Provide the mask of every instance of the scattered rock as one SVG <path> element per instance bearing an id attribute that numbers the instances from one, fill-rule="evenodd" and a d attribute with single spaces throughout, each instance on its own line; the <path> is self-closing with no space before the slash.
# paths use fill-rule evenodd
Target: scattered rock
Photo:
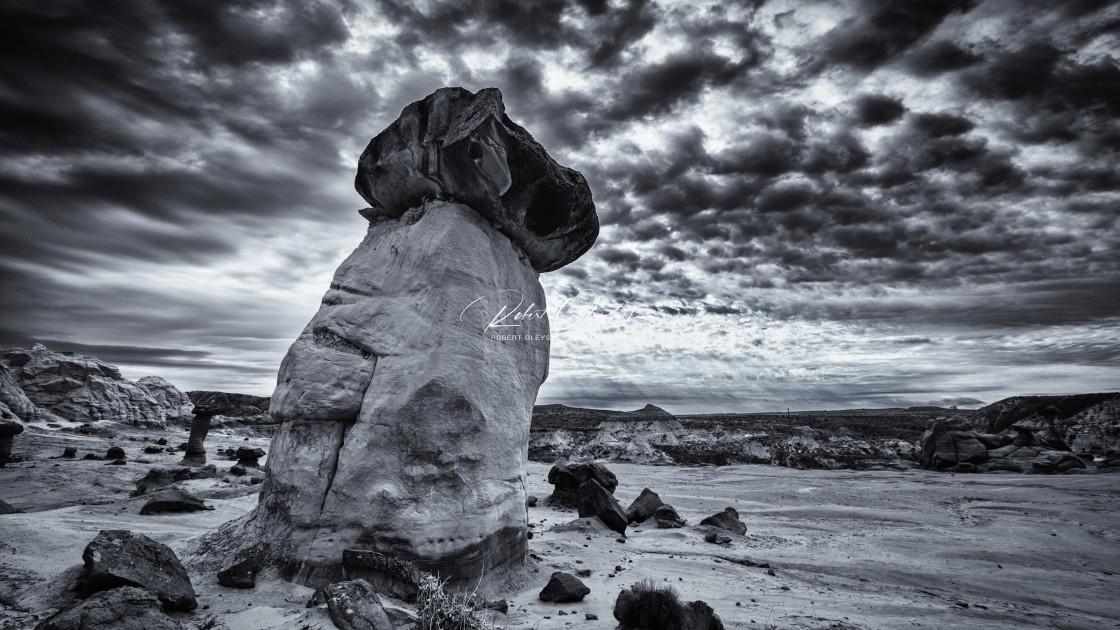
<path id="1" fill-rule="evenodd" d="M 229 472 L 233 475 L 240 476 L 247 474 L 247 469 L 245 465 L 239 462 L 230 468 Z"/>
<path id="2" fill-rule="evenodd" d="M 596 462 L 588 462 L 572 463 L 565 459 L 559 459 L 551 468 L 548 475 L 548 482 L 554 486 L 553 492 L 548 499 L 548 504 L 574 508 L 577 506 L 579 488 L 585 481 L 594 480 L 612 495 L 618 484 L 617 477 L 605 466 Z"/>
<path id="3" fill-rule="evenodd" d="M 91 453 L 87 453 L 82 459 L 83 460 L 91 461 L 95 460 L 99 461 L 103 459 L 103 458 L 95 454 Z"/>
<path id="4" fill-rule="evenodd" d="M 580 577 L 590 577 L 592 573 L 593 572 L 589 569 L 584 568 L 586 569 L 581 569 L 577 571 L 577 575 Z"/>
<path id="5" fill-rule="evenodd" d="M 625 533 L 627 525 L 627 516 L 613 495 L 609 492 L 594 479 L 589 479 L 580 485 L 578 493 L 578 513 L 581 518 L 588 517 L 597 517 L 609 528 L 620 533 Z"/>
<path id="6" fill-rule="evenodd" d="M 144 448 L 144 452 L 148 454 L 160 454 L 164 452 L 163 447 L 156 445 L 149 445 Z"/>
<path id="7" fill-rule="evenodd" d="M 150 469 L 144 476 L 135 482 L 136 490 L 132 496 L 139 496 L 171 485 L 177 482 L 191 478 L 191 468 L 176 468 L 172 469 L 155 467 Z"/>
<path id="8" fill-rule="evenodd" d="M 75 458 L 77 454 L 77 447 L 66 447 L 61 457 L 71 459 Z"/>
<path id="9" fill-rule="evenodd" d="M 664 504 L 658 495 L 648 488 L 644 488 L 640 494 L 626 510 L 626 515 L 629 523 L 640 523 L 652 517 L 655 511 Z"/>
<path id="10" fill-rule="evenodd" d="M 590 593 L 590 589 L 578 578 L 565 572 L 554 572 L 549 581 L 539 595 L 541 601 L 562 603 L 582 601 L 585 596 Z"/>
<path id="11" fill-rule="evenodd" d="M 729 545 L 732 540 L 730 536 L 714 531 L 710 531 L 705 534 L 705 541 L 709 543 L 724 545 Z"/>
<path id="12" fill-rule="evenodd" d="M 741 535 L 745 534 L 747 530 L 747 526 L 740 521 L 737 511 L 731 507 L 727 507 L 723 511 L 706 518 L 701 521 L 701 525 L 708 525 L 726 530 Z"/>
<path id="13" fill-rule="evenodd" d="M 83 586 L 85 593 L 90 594 L 123 586 L 138 585 L 153 591 L 167 607 L 174 610 L 190 611 L 197 607 L 195 594 L 188 575 L 177 557 L 170 548 L 143 535 L 126 530 L 103 530 L 86 546 L 83 556 L 85 571 Z"/>
<path id="14" fill-rule="evenodd" d="M 217 467 L 213 464 L 208 464 L 196 469 L 192 469 L 190 473 L 190 479 L 208 479 L 218 477 Z"/>
<path id="15" fill-rule="evenodd" d="M 597 615 L 593 613 L 585 613 L 585 619 L 588 620 L 597 620 L 599 619 Z"/>
<path id="16" fill-rule="evenodd" d="M 223 570 L 218 572 L 217 577 L 219 584 L 226 587 L 242 589 L 251 589 L 255 587 L 255 579 L 260 570 L 259 563 L 251 559 L 247 559 L 239 562 Z"/>
<path id="17" fill-rule="evenodd" d="M 206 505 L 201 499 L 178 487 L 170 487 L 158 491 L 150 495 L 151 499 L 140 510 L 140 515 L 152 515 L 166 513 L 177 513 L 210 510 L 215 508 Z"/>
<path id="18" fill-rule="evenodd" d="M 151 590 L 131 586 L 125 586 L 99 592 L 60 611 L 37 626 L 35 630 L 182 630 L 180 623 L 163 613 L 160 600 Z"/>
<path id="19" fill-rule="evenodd" d="M 536 507 L 538 500 L 537 496 L 529 495 L 526 500 L 527 507 Z"/>
<path id="20" fill-rule="evenodd" d="M 684 527 L 686 523 L 679 515 L 673 507 L 667 504 L 663 504 L 655 510 L 653 517 L 659 529 L 674 528 Z"/>
<path id="21" fill-rule="evenodd" d="M 157 440 L 156 439 L 156 444 L 161 446 L 165 446 L 168 444 L 168 440 L 166 438 L 162 437 Z"/>
<path id="22" fill-rule="evenodd" d="M 327 604 L 332 621 L 339 630 L 393 630 L 394 626 L 380 602 L 377 591 L 365 580 L 357 579 L 348 581 L 338 582 L 321 588 L 319 597 Z"/>
<path id="23" fill-rule="evenodd" d="M 469 603 L 474 609 L 482 609 L 493 610 L 502 614 L 508 614 L 509 605 L 506 600 L 478 601 L 472 599 Z"/>

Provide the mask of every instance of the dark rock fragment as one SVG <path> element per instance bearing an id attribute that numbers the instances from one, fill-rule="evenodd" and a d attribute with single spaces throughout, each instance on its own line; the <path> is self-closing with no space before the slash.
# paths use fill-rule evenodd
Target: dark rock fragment
<path id="1" fill-rule="evenodd" d="M 220 584 L 225 587 L 244 589 L 251 589 L 255 587 L 255 579 L 260 570 L 259 563 L 251 559 L 247 559 L 239 562 L 217 573 L 217 578 Z"/>
<path id="2" fill-rule="evenodd" d="M 747 526 L 740 521 L 737 511 L 731 507 L 727 507 L 723 511 L 708 517 L 701 521 L 701 525 L 708 525 L 719 528 L 741 535 L 746 534 Z"/>
<path id="3" fill-rule="evenodd" d="M 156 594 L 145 588 L 125 586 L 99 592 L 60 611 L 37 626 L 36 630 L 181 630 L 181 624 L 164 613 Z"/>
<path id="4" fill-rule="evenodd" d="M 565 572 L 554 572 L 549 581 L 539 595 L 541 601 L 562 603 L 582 601 L 585 596 L 590 593 L 590 589 L 578 578 Z"/>
<path id="5" fill-rule="evenodd" d="M 578 513 L 581 518 L 588 517 L 597 517 L 611 529 L 620 533 L 625 533 L 627 522 L 626 515 L 613 495 L 604 488 L 595 479 L 589 479 L 580 486 L 577 497 L 578 501 Z"/>
<path id="6" fill-rule="evenodd" d="M 655 511 L 664 504 L 658 495 L 648 488 L 644 488 L 640 494 L 626 510 L 626 515 L 629 523 L 640 523 L 652 517 Z"/>
<path id="7" fill-rule="evenodd" d="M 83 590 L 89 594 L 125 586 L 140 585 L 155 592 L 160 601 L 173 610 L 192 611 L 197 605 L 195 594 L 188 575 L 177 557 L 170 548 L 146 536 L 126 530 L 103 530 L 86 546 L 83 556 L 85 567 Z"/>
<path id="8" fill-rule="evenodd" d="M 151 494 L 151 498 L 140 510 L 140 515 L 152 515 L 166 513 L 177 513 L 213 510 L 213 507 L 207 505 L 199 498 L 178 487 L 170 487 Z"/>

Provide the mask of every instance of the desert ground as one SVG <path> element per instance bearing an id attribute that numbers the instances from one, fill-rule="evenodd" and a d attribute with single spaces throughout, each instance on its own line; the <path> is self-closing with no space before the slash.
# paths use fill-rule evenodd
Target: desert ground
<path id="1" fill-rule="evenodd" d="M 728 628 L 1086 628 L 1120 628 L 1120 475 L 955 475 L 925 471 L 809 471 L 762 465 L 683 467 L 607 463 L 620 480 L 616 495 L 624 507 L 648 486 L 691 524 L 683 529 L 657 529 L 651 525 L 631 527 L 624 542 L 600 523 L 540 503 L 530 509 L 532 561 L 502 596 L 510 602 L 508 615 L 495 614 L 498 626 L 512 628 L 614 628 L 612 607 L 619 590 L 647 577 L 676 587 L 683 600 L 702 599 L 710 604 Z M 325 609 L 304 607 L 313 590 L 263 574 L 254 590 L 226 589 L 189 554 L 192 539 L 253 509 L 258 491 L 243 478 L 227 476 L 181 483 L 215 508 L 213 512 L 140 516 L 143 497 L 129 497 L 134 481 L 154 466 L 174 466 L 180 454 L 143 454 L 144 445 L 164 436 L 172 445 L 186 440 L 186 430 L 122 430 L 113 439 L 32 428 L 17 438 L 15 453 L 23 458 L 0 470 L 0 498 L 25 512 L 0 516 L 0 628 L 30 628 L 72 595 L 66 593 L 81 564 L 82 549 L 102 529 L 131 529 L 170 545 L 189 568 L 200 606 L 193 614 L 176 614 L 186 628 L 245 630 L 334 628 Z M 590 569 L 584 581 L 592 593 L 577 604 L 545 604 L 536 597 L 553 571 L 575 572 Z M 749 531 L 726 546 L 706 543 L 695 523 L 728 505 L 736 509 Z M 268 440 L 217 429 L 206 439 L 211 461 L 224 473 L 235 462 L 213 455 L 219 449 L 241 446 L 269 447 Z M 67 446 L 102 455 L 110 445 L 124 446 L 130 461 L 126 466 L 110 466 L 104 461 L 53 459 Z M 550 492 L 547 464 L 528 463 L 528 493 L 544 499 Z"/>

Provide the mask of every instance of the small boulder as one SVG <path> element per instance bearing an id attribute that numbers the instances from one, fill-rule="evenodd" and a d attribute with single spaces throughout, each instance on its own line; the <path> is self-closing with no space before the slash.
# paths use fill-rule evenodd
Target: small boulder
<path id="1" fill-rule="evenodd" d="M 201 499 L 178 487 L 170 487 L 151 494 L 151 499 L 141 508 L 140 515 L 150 515 L 166 513 L 177 513 L 210 510 L 215 508 L 206 505 Z"/>
<path id="2" fill-rule="evenodd" d="M 0 500 L 0 515 L 12 514 L 21 512 L 17 508 L 2 500 Z"/>
<path id="3" fill-rule="evenodd" d="M 708 525 L 722 529 L 741 535 L 745 534 L 747 530 L 747 526 L 740 521 L 737 511 L 733 507 L 728 507 L 723 511 L 706 518 L 701 521 L 701 525 Z"/>
<path id="4" fill-rule="evenodd" d="M 190 475 L 190 479 L 208 479 L 218 477 L 217 469 L 214 464 L 206 464 L 200 468 L 191 470 Z"/>
<path id="5" fill-rule="evenodd" d="M 170 548 L 146 536 L 126 530 L 103 530 L 86 547 L 83 554 L 85 569 L 83 584 L 84 591 L 89 594 L 126 586 L 138 585 L 153 591 L 164 605 L 172 610 L 190 611 L 197 607 L 196 597 L 189 576 L 177 557 Z"/>
<path id="6" fill-rule="evenodd" d="M 604 488 L 595 479 L 589 479 L 580 486 L 577 497 L 578 501 L 578 513 L 581 518 L 596 516 L 611 529 L 624 534 L 627 526 L 627 518 L 621 507 L 613 495 Z"/>
<path id="7" fill-rule="evenodd" d="M 617 477 L 603 465 L 596 462 L 589 462 L 573 463 L 561 457 L 550 469 L 547 480 L 555 487 L 548 500 L 548 504 L 575 508 L 578 501 L 578 492 L 581 485 L 591 478 L 612 494 L 618 484 Z"/>
<path id="8" fill-rule="evenodd" d="M 126 459 L 126 454 L 123 448 L 118 446 L 111 446 L 106 452 L 105 459 L 115 460 Z"/>
<path id="9" fill-rule="evenodd" d="M 260 570 L 259 563 L 251 559 L 247 559 L 239 562 L 217 573 L 218 583 L 225 587 L 244 589 L 251 589 L 255 587 L 255 579 Z"/>
<path id="10" fill-rule="evenodd" d="M 168 445 L 168 441 L 166 438 L 162 437 L 155 441 L 157 445 L 164 446 Z"/>
<path id="11" fill-rule="evenodd" d="M 631 504 L 626 511 L 626 515 L 629 523 L 640 523 L 652 517 L 657 508 L 665 504 L 658 495 L 648 488 L 644 488 L 638 497 Z"/>
<path id="12" fill-rule="evenodd" d="M 93 453 L 88 453 L 83 456 L 82 460 L 95 461 L 101 461 L 103 458 Z"/>
<path id="13" fill-rule="evenodd" d="M 339 630 L 391 630 L 395 627 L 381 604 L 376 590 L 365 580 L 358 579 L 331 584 L 320 589 L 321 595 L 316 595 L 327 604 L 332 621 Z"/>
<path id="14" fill-rule="evenodd" d="M 653 517 L 659 529 L 676 528 L 684 527 L 686 523 L 679 515 L 673 507 L 667 504 L 663 504 L 655 510 Z"/>
<path id="15" fill-rule="evenodd" d="M 472 608 L 479 609 L 492 610 L 504 614 L 508 614 L 509 604 L 505 599 L 488 601 L 472 599 L 468 602 Z"/>
<path id="16" fill-rule="evenodd" d="M 536 507 L 538 500 L 537 496 L 529 495 L 526 500 L 527 507 Z"/>
<path id="17" fill-rule="evenodd" d="M 132 496 L 139 496 L 171 485 L 174 483 L 185 480 L 190 478 L 191 470 L 188 468 L 180 468 L 170 469 L 158 468 L 151 468 L 145 476 L 135 482 L 136 490 Z"/>
<path id="18" fill-rule="evenodd" d="M 710 531 L 705 534 L 705 542 L 714 544 L 727 545 L 731 544 L 731 537 L 723 533 L 714 531 Z"/>
<path id="19" fill-rule="evenodd" d="M 75 458 L 77 454 L 77 447 L 66 447 L 61 457 L 71 459 Z"/>
<path id="20" fill-rule="evenodd" d="M 144 452 L 148 454 L 158 454 L 163 453 L 164 450 L 163 447 L 156 445 L 149 445 L 144 448 Z"/>
<path id="21" fill-rule="evenodd" d="M 182 630 L 180 623 L 164 613 L 160 601 L 151 590 L 131 586 L 123 587 L 99 592 L 60 611 L 37 626 L 35 630 Z"/>
<path id="22" fill-rule="evenodd" d="M 562 572 L 554 572 L 549 581 L 539 595 L 539 599 L 543 601 L 561 603 L 582 601 L 585 596 L 590 593 L 590 589 L 578 578 L 568 573 Z"/>
<path id="23" fill-rule="evenodd" d="M 255 448 L 239 447 L 236 451 L 236 456 L 239 461 L 254 461 L 264 457 L 266 453 L 264 449 L 260 448 Z"/>
<path id="24" fill-rule="evenodd" d="M 239 462 L 230 468 L 229 473 L 238 476 L 242 476 L 247 474 L 247 469 L 245 465 Z"/>

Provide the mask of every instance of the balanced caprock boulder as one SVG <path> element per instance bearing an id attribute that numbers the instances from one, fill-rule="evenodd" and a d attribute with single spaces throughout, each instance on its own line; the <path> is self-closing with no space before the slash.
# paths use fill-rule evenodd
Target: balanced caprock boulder
<path id="1" fill-rule="evenodd" d="M 505 116 L 500 93 L 492 88 L 475 93 L 447 87 L 405 108 L 398 120 L 371 142 L 360 161 L 356 187 L 372 207 L 362 213 L 370 222 L 363 242 L 338 268 L 319 310 L 283 358 L 269 411 L 280 424 L 268 452 L 267 473 L 258 507 L 241 526 L 242 544 L 269 544 L 269 561 L 280 564 L 287 579 L 321 586 L 346 576 L 346 559 L 361 551 L 379 552 L 453 579 L 492 575 L 523 561 L 527 551 L 525 467 L 532 406 L 548 371 L 549 327 L 538 273 L 569 263 L 589 248 L 599 231 L 588 186 L 581 175 L 556 164 L 532 138 Z"/>

